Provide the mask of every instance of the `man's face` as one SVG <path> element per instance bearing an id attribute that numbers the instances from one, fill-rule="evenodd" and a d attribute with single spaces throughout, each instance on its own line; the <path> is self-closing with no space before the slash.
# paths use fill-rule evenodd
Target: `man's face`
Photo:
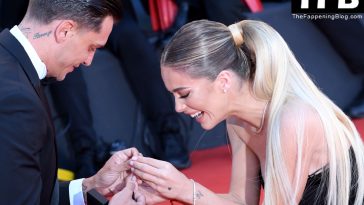
<path id="1" fill-rule="evenodd" d="M 82 64 L 89 66 L 92 61 L 97 48 L 103 47 L 106 43 L 112 29 L 114 21 L 112 17 L 108 15 L 101 24 L 101 28 L 99 32 L 96 32 L 91 30 L 79 29 L 66 41 L 64 43 L 61 48 L 57 54 L 54 58 L 56 61 L 52 63 L 51 67 L 48 67 L 48 76 L 56 77 L 57 80 L 60 81 L 64 79 L 67 74 L 71 72 Z"/>

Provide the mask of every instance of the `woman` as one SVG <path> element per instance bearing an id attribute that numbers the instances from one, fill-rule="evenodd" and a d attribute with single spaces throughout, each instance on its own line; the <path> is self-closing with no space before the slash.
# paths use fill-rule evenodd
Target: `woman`
<path id="1" fill-rule="evenodd" d="M 363 204 L 364 192 L 364 153 L 363 143 L 351 120 L 316 87 L 297 61 L 281 36 L 267 24 L 257 21 L 245 20 L 227 27 L 220 23 L 202 20 L 187 24 L 176 33 L 162 54 L 161 62 L 163 79 L 167 89 L 175 96 L 176 110 L 196 119 L 204 129 L 209 130 L 225 119 L 232 149 L 232 175 L 229 194 L 216 194 L 185 176 L 165 162 L 143 157 L 139 157 L 130 163 L 134 173 L 151 187 L 154 192 L 146 192 L 142 186 L 148 204 L 167 198 L 191 204 L 259 204 L 260 185 L 264 186 L 264 204 L 338 204 L 342 205 L 353 204 Z"/>

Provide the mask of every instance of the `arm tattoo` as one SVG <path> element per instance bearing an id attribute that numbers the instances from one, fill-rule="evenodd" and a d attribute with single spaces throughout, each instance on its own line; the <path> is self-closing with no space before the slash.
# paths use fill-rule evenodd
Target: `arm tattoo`
<path id="1" fill-rule="evenodd" d="M 197 190 L 196 195 L 195 194 L 196 199 L 200 199 L 204 196 L 200 190 Z"/>
<path id="2" fill-rule="evenodd" d="M 33 35 L 33 39 L 38 39 L 44 37 L 49 37 L 49 35 L 53 32 L 51 31 L 47 31 L 49 32 L 41 33 L 38 32 Z"/>

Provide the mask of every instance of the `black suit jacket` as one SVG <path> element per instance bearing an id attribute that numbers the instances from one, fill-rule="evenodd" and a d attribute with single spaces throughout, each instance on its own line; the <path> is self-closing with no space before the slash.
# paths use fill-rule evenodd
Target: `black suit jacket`
<path id="1" fill-rule="evenodd" d="M 0 187 L 0 204 L 9 204 L 14 205 L 27 204 L 32 205 L 34 204 L 47 205 L 51 203 L 54 188 L 56 180 L 57 164 L 57 154 L 54 128 L 46 98 L 44 96 L 37 73 L 24 49 L 11 33 L 6 29 L 0 33 L 0 164 L 0 181 L 2 185 Z M 61 201 L 69 197 L 65 196 L 60 196 Z M 69 192 L 60 191 L 60 194 Z"/>

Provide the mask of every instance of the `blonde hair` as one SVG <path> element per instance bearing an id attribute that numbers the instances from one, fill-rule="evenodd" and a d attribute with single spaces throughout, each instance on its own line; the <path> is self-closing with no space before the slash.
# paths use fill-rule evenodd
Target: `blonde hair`
<path id="1" fill-rule="evenodd" d="M 186 25 L 177 32 L 162 54 L 161 65 L 181 72 L 185 72 L 194 78 L 203 77 L 214 80 L 221 71 L 227 69 L 233 70 L 244 80 L 250 80 L 253 84 L 253 93 L 260 99 L 270 100 L 269 118 L 268 122 L 266 152 L 265 198 L 264 205 L 275 205 L 282 201 L 286 204 L 297 204 L 295 197 L 297 187 L 293 187 L 288 179 L 281 147 L 281 129 L 282 113 L 285 103 L 292 99 L 298 99 L 313 108 L 319 114 L 324 130 L 328 153 L 329 169 L 327 199 L 327 204 L 348 205 L 351 188 L 351 180 L 355 177 L 356 194 L 355 205 L 362 205 L 364 198 L 364 183 L 359 183 L 364 181 L 364 149 L 363 142 L 351 120 L 326 96 L 316 86 L 302 68 L 281 36 L 270 26 L 260 21 L 246 20 L 236 23 L 235 26 L 239 28 L 243 40 L 241 44 L 234 41 L 232 32 L 224 25 L 212 21 L 200 20 Z M 297 180 L 300 176 L 301 157 L 303 142 L 302 130 L 298 130 L 298 156 L 295 179 Z M 355 172 L 351 170 L 351 160 L 355 160 L 357 168 Z M 354 153 L 355 159 L 351 159 L 349 152 L 350 146 Z"/>

